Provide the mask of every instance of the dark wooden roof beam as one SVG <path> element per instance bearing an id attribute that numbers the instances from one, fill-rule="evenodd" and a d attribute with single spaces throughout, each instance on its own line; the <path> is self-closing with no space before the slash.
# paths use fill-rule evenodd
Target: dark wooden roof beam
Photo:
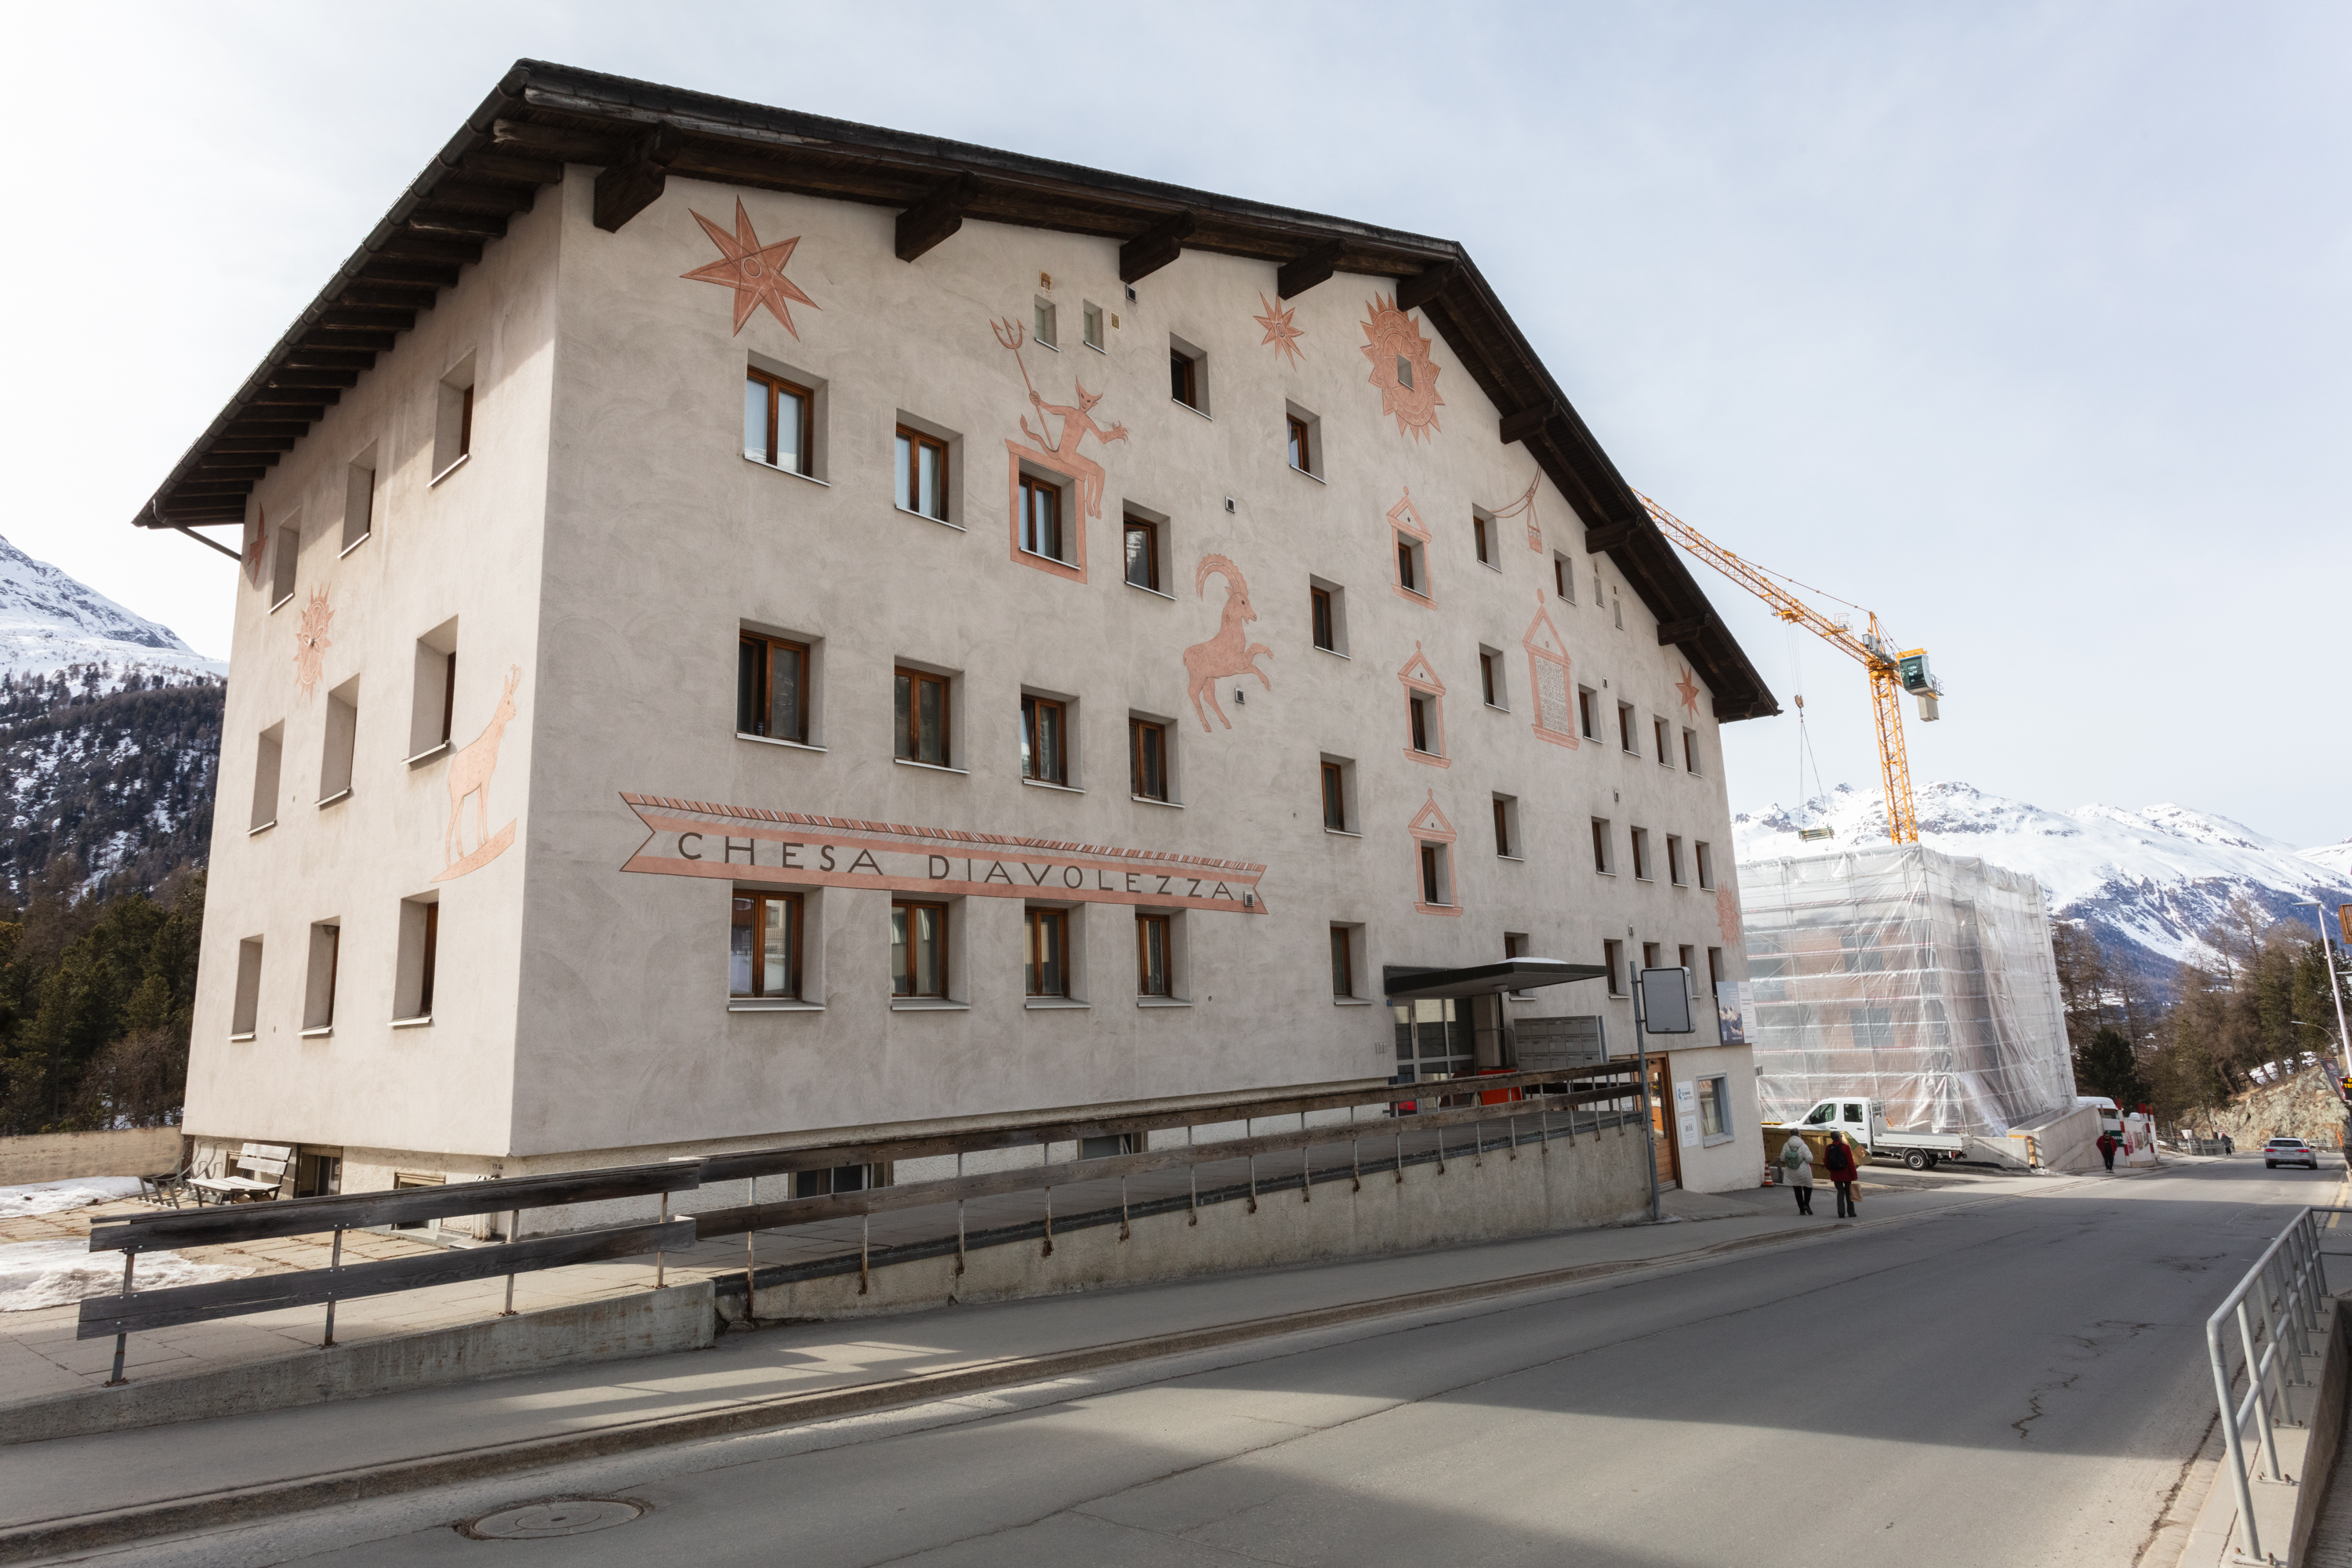
<path id="1" fill-rule="evenodd" d="M 319 349 L 361 349 L 377 353 L 387 352 L 395 346 L 398 335 L 391 331 L 336 325 L 321 325 L 314 328 L 302 338 L 302 346 Z"/>
<path id="2" fill-rule="evenodd" d="M 216 437 L 210 444 L 215 451 L 242 453 L 266 452 L 283 453 L 291 450 L 296 443 L 296 437 Z"/>
<path id="3" fill-rule="evenodd" d="M 1588 522 L 1586 530 L 1586 546 L 1588 552 L 1594 553 L 1620 549 L 1629 542 L 1644 520 L 1638 518 L 1622 518 L 1618 520 Z"/>
<path id="4" fill-rule="evenodd" d="M 595 180 L 593 218 L 595 227 L 607 232 L 616 232 L 661 196 L 665 189 L 667 170 L 683 150 L 683 138 L 673 129 L 664 124 L 652 129 L 635 142 L 621 161 L 604 167 Z"/>
<path id="5" fill-rule="evenodd" d="M 1400 279 L 1394 295 L 1397 309 L 1408 311 L 1424 307 L 1434 301 L 1458 280 L 1461 270 L 1454 262 L 1440 261 L 1418 273 Z"/>
<path id="6" fill-rule="evenodd" d="M 1119 275 L 1123 282 L 1131 284 L 1176 260 L 1197 225 L 1196 215 L 1186 209 L 1174 214 L 1122 246 L 1119 254 Z"/>
<path id="7" fill-rule="evenodd" d="M 183 483 L 205 483 L 240 481 L 257 481 L 267 475 L 267 467 L 253 463 L 250 458 L 241 455 L 234 459 L 210 463 L 192 470 Z"/>
<path id="8" fill-rule="evenodd" d="M 314 368 L 364 370 L 373 368 L 376 355 L 373 349 L 310 344 L 306 342 L 291 346 L 280 362 L 284 365 Z"/>
<path id="9" fill-rule="evenodd" d="M 348 389 L 356 386 L 359 373 L 352 371 L 324 369 L 286 368 L 273 371 L 269 378 L 270 384 L 280 389 L 294 387 L 333 387 Z"/>
<path id="10" fill-rule="evenodd" d="M 438 237 L 465 238 L 481 241 L 504 237 L 509 219 L 505 214 L 488 214 L 444 209 L 437 206 L 424 206 L 413 210 L 406 218 L 409 233 Z"/>
<path id="11" fill-rule="evenodd" d="M 308 433 L 310 422 L 268 419 L 235 419 L 227 423 L 224 429 L 225 434 L 233 437 L 299 437 Z"/>
<path id="12" fill-rule="evenodd" d="M 1284 263 L 1277 272 L 1277 297 L 1286 300 L 1297 296 L 1329 279 L 1337 269 L 1343 247 L 1342 242 L 1335 240 L 1317 246 Z"/>
<path id="13" fill-rule="evenodd" d="M 1691 642 L 1718 624 L 1717 616 L 1710 611 L 1670 621 L 1662 621 L 1658 626 L 1657 640 L 1661 647 Z"/>
<path id="14" fill-rule="evenodd" d="M 429 308 L 440 289 L 456 287 L 459 274 L 458 265 L 439 265 L 411 258 L 380 254 L 365 263 L 361 282 L 394 285 L 421 286 L 425 302 L 418 308 Z"/>
<path id="15" fill-rule="evenodd" d="M 895 249 L 898 259 L 910 263 L 960 231 L 967 210 L 980 198 L 981 187 L 978 178 L 967 172 L 948 179 L 918 202 L 900 212 L 896 224 Z"/>
<path id="16" fill-rule="evenodd" d="M 1556 404 L 1546 400 L 1505 416 L 1499 422 L 1500 440 L 1507 445 L 1528 440 L 1538 435 L 1550 421 L 1561 415 Z"/>
<path id="17" fill-rule="evenodd" d="M 459 164 L 460 172 L 470 180 L 488 180 L 533 187 L 559 183 L 564 171 L 562 160 L 525 156 L 515 153 L 477 150 L 466 153 Z M 436 186 L 436 197 L 442 187 Z"/>
<path id="18" fill-rule="evenodd" d="M 340 403 L 340 390 L 335 388 L 280 386 L 265 386 L 247 400 L 247 406 L 287 417 L 322 418 L 324 408 Z"/>
<path id="19" fill-rule="evenodd" d="M 608 168 L 623 155 L 624 140 L 617 132 L 601 135 L 523 121 L 500 119 L 492 124 L 493 147 L 498 155 L 562 163 L 581 163 Z"/>
<path id="20" fill-rule="evenodd" d="M 412 227 L 396 232 L 387 238 L 376 253 L 377 258 L 462 265 L 478 262 L 482 248 L 480 241 L 470 237 L 426 233 Z"/>
<path id="21" fill-rule="evenodd" d="M 459 177 L 444 178 L 433 186 L 428 200 L 420 210 L 439 214 L 467 212 L 506 217 L 529 210 L 534 205 L 539 184 L 545 182 L 494 183 L 468 178 L 476 172 L 468 165 Z M 544 165 L 556 172 L 554 177 L 560 177 L 561 165 Z"/>

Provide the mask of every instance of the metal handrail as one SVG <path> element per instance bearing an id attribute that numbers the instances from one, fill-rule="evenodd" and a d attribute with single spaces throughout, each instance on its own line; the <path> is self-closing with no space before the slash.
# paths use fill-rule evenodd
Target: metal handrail
<path id="1" fill-rule="evenodd" d="M 2352 1209 L 2308 1207 L 2300 1210 L 2206 1321 L 2206 1338 L 2227 1456 L 2236 1493 L 2242 1562 L 2267 1564 L 2253 1512 L 2252 1478 L 2243 1445 L 2248 1416 L 2255 1420 L 2264 1480 L 2282 1481 L 2274 1427 L 2295 1425 L 2287 1389 L 2305 1385 L 2301 1358 L 2310 1352 L 2310 1335 L 2324 1330 L 2318 1304 L 2327 1294 L 2317 1215 L 2352 1213 Z M 2248 1387 L 2242 1399 L 2231 1398 L 2236 1381 L 2226 1329 L 2232 1324 Z M 2282 1351 L 2291 1347 L 2296 1356 L 2291 1371 Z"/>

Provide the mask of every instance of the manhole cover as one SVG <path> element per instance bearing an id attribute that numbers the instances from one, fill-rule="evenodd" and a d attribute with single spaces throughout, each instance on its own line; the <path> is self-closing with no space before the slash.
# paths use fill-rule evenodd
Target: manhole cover
<path id="1" fill-rule="evenodd" d="M 586 1498 L 553 1500 L 520 1506 L 484 1516 L 459 1527 L 461 1532 L 479 1540 L 529 1540 L 576 1535 L 629 1522 L 645 1512 L 645 1505 L 622 1500 Z"/>

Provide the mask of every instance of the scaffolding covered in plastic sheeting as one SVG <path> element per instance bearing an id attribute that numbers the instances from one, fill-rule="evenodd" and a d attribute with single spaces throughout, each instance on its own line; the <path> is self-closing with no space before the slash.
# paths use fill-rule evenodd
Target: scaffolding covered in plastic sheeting
<path id="1" fill-rule="evenodd" d="M 2043 891 L 2033 877 L 1912 845 L 1743 863 L 1738 871 L 1761 1110 L 1767 1119 L 1793 1120 L 1823 1097 L 1866 1095 L 1881 1102 L 1889 1127 L 2002 1137 L 2015 1122 L 2073 1105 L 2075 1090 Z"/>

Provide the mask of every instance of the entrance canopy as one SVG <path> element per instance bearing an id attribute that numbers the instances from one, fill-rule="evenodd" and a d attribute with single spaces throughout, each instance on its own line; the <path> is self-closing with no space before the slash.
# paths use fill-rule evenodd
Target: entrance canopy
<path id="1" fill-rule="evenodd" d="M 1383 965 L 1383 985 L 1387 999 L 1391 1003 L 1430 998 L 1454 998 L 1526 990 L 1604 977 L 1610 973 L 1604 966 L 1532 957 L 1518 957 L 1486 964 L 1448 970 L 1408 965 Z"/>

